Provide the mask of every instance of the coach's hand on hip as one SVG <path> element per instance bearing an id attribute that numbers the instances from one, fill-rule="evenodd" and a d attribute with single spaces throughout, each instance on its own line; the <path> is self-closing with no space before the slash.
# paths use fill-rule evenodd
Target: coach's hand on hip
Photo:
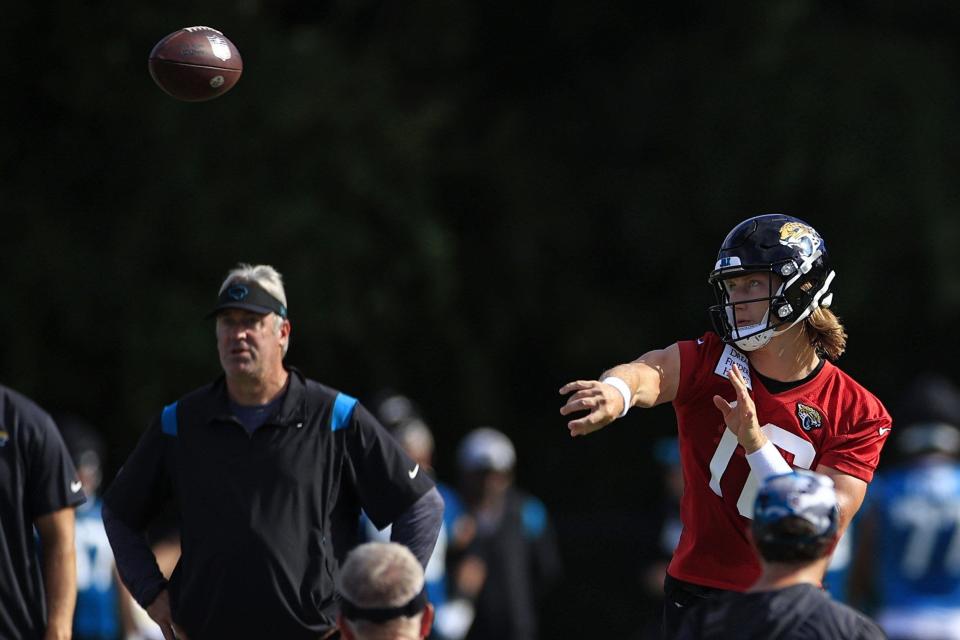
<path id="1" fill-rule="evenodd" d="M 154 601 L 146 609 L 149 616 L 157 623 L 161 630 L 165 640 L 189 640 L 188 636 L 178 627 L 173 623 L 171 610 L 168 593 L 165 590 L 160 592 Z"/>

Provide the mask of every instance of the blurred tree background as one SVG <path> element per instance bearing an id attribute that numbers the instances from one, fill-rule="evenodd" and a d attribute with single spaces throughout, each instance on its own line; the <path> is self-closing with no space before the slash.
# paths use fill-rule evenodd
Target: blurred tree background
<path id="1" fill-rule="evenodd" d="M 211 324 L 203 319 L 227 270 L 239 261 L 272 263 L 285 275 L 294 329 L 289 360 L 310 376 L 366 399 L 388 385 L 415 398 L 438 435 L 438 473 L 452 481 L 454 446 L 467 429 L 483 424 L 500 427 L 518 444 L 520 483 L 544 499 L 558 523 L 567 568 L 565 585 L 552 601 L 544 637 L 584 636 L 598 625 L 613 637 L 627 637 L 646 613 L 635 606 L 644 512 L 659 496 L 650 443 L 675 429 L 670 408 L 635 413 L 605 432 L 573 442 L 567 435 L 557 390 L 563 384 L 708 328 L 706 275 L 723 235 L 740 219 L 763 212 L 788 212 L 810 221 L 826 237 L 837 271 L 835 307 L 852 336 L 841 365 L 892 405 L 903 383 L 924 368 L 952 372 L 957 350 L 949 336 L 960 311 L 958 90 L 960 6 L 941 0 L 911 2 L 772 0 L 764 3 L 514 2 L 325 2 L 234 0 L 150 3 L 54 2 L 8 6 L 1 26 L 4 134 L 0 139 L 4 312 L 0 378 L 48 408 L 85 415 L 110 438 L 113 471 L 160 407 L 219 373 Z M 177 103 L 154 86 L 146 70 L 147 53 L 163 35 L 194 23 L 220 28 L 241 49 L 246 71 L 234 91 L 208 104 Z"/>

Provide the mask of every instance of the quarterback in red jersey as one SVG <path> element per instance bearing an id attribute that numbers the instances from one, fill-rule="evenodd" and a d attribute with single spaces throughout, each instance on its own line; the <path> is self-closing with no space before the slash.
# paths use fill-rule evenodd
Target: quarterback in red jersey
<path id="1" fill-rule="evenodd" d="M 679 626 L 685 608 L 722 590 L 746 591 L 760 576 L 760 566 L 747 534 L 758 484 L 769 476 L 799 468 L 815 470 L 832 478 L 837 490 L 841 534 L 861 505 L 891 426 L 890 416 L 879 400 L 831 363 L 845 351 L 846 332 L 830 308 L 833 276 L 824 239 L 808 224 L 791 216 L 772 214 L 749 218 L 735 227 L 724 241 L 709 279 L 716 292 L 717 304 L 709 309 L 715 330 L 695 340 L 678 342 L 606 371 L 600 379 L 569 382 L 559 392 L 570 395 L 560 414 L 577 414 L 567 425 L 572 436 L 586 435 L 609 424 L 633 406 L 647 408 L 671 401 L 677 416 L 685 489 L 681 502 L 682 534 L 665 579 L 664 632 L 671 638 Z M 752 402 L 737 401 L 738 388 L 751 396 Z"/>

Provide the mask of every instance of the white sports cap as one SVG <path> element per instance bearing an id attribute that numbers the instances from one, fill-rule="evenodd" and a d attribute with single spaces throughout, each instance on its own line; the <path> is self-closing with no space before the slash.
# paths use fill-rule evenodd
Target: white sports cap
<path id="1" fill-rule="evenodd" d="M 516 454 L 514 446 L 508 437 L 498 430 L 487 427 L 481 427 L 470 432 L 461 443 L 458 450 L 458 462 L 461 469 L 465 471 L 478 471 L 482 470 L 505 471 L 513 470 L 516 460 Z"/>
<path id="2" fill-rule="evenodd" d="M 901 451 L 908 455 L 915 455 L 926 452 L 939 452 L 954 455 L 960 454 L 960 430 L 951 424 L 935 422 L 928 423 L 917 423 L 906 426 L 901 433 L 897 443 Z"/>

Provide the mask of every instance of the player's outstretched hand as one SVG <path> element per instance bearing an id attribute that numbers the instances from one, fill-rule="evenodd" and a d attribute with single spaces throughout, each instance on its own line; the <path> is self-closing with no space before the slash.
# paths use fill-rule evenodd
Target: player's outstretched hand
<path id="1" fill-rule="evenodd" d="M 568 426 L 571 436 L 582 436 L 598 430 L 609 424 L 619 416 L 623 409 L 623 396 L 615 387 L 595 380 L 588 381 L 578 380 L 565 385 L 559 390 L 560 394 L 572 394 L 560 410 L 560 414 L 566 416 L 586 410 L 586 415 L 569 421 Z"/>
<path id="2" fill-rule="evenodd" d="M 729 403 L 719 395 L 715 395 L 713 399 L 716 407 L 721 411 L 725 424 L 738 437 L 738 441 L 744 448 L 747 454 L 757 450 L 766 442 L 766 438 L 760 428 L 756 414 L 755 404 L 749 393 L 744 377 L 738 366 L 734 365 L 728 373 L 728 377 L 737 394 L 737 401 Z"/>

